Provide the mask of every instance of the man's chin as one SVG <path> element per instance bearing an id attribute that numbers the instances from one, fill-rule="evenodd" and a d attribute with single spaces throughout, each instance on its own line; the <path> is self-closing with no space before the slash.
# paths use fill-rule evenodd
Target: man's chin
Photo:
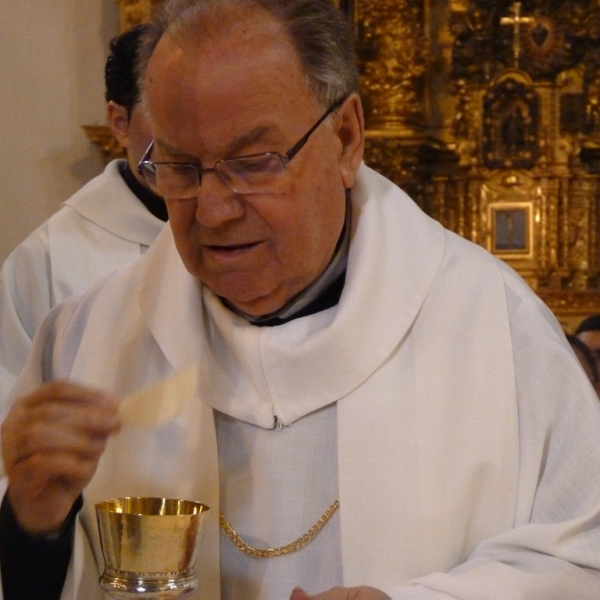
<path id="1" fill-rule="evenodd" d="M 294 281 L 295 285 L 291 285 L 287 282 L 274 281 L 270 278 L 259 281 L 257 276 L 239 272 L 236 274 L 213 282 L 205 281 L 206 285 L 218 296 L 224 299 L 238 310 L 250 316 L 257 317 L 271 314 L 282 308 L 292 298 L 301 291 L 302 287 L 299 279 Z"/>
<path id="2" fill-rule="evenodd" d="M 246 300 L 247 299 L 242 300 L 238 299 L 234 300 L 228 298 L 228 301 L 240 311 L 253 317 L 258 317 L 276 312 L 285 305 L 286 301 L 285 299 L 276 299 L 268 295 Z"/>
<path id="3" fill-rule="evenodd" d="M 265 290 L 256 288 L 252 289 L 224 289 L 222 293 L 217 293 L 220 297 L 225 299 L 238 310 L 253 317 L 257 317 L 274 313 L 285 305 L 288 299 L 288 295 L 284 294 L 281 290 Z"/>

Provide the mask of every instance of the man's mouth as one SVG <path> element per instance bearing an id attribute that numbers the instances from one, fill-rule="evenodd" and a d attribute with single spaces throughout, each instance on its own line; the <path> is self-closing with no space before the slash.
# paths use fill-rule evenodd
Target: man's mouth
<path id="1" fill-rule="evenodd" d="M 206 248 L 212 251 L 217 252 L 230 252 L 241 251 L 249 249 L 254 247 L 258 245 L 258 242 L 251 242 L 249 243 L 241 244 L 219 245 L 207 245 Z"/>

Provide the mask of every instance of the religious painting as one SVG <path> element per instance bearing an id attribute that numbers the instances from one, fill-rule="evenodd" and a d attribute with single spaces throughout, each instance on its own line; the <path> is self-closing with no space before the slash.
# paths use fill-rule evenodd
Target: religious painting
<path id="1" fill-rule="evenodd" d="M 508 258 L 527 258 L 532 256 L 532 202 L 517 202 L 515 203 L 502 203 L 489 205 L 489 221 L 491 225 L 490 251 L 497 256 Z"/>
<path id="2" fill-rule="evenodd" d="M 539 96 L 523 75 L 512 75 L 502 78 L 486 92 L 483 99 L 484 121 L 484 131 L 483 148 L 485 163 L 492 168 L 520 168 L 529 169 L 533 167 L 538 157 L 539 103 Z"/>

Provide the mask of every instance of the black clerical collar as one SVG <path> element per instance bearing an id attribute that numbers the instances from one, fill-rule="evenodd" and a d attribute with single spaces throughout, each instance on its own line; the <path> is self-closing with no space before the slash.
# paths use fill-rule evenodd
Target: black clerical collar
<path id="1" fill-rule="evenodd" d="M 311 284 L 277 311 L 267 315 L 257 316 L 249 315 L 241 311 L 226 300 L 222 299 L 223 303 L 234 312 L 253 324 L 259 326 L 271 326 L 280 325 L 301 317 L 311 315 L 334 306 L 338 304 L 345 282 L 348 253 L 350 244 L 351 212 L 350 194 L 348 189 L 346 195 L 346 212 L 344 225 L 333 257 L 325 271 Z"/>
<path id="2" fill-rule="evenodd" d="M 165 222 L 169 219 L 165 203 L 163 198 L 155 194 L 150 190 L 141 184 L 134 175 L 128 163 L 124 161 L 119 164 L 119 173 L 128 187 L 132 192 L 144 205 L 150 213 L 159 219 Z"/>

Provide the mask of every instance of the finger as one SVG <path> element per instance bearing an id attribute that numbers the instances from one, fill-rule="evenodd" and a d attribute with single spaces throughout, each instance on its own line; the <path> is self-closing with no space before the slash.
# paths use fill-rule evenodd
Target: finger
<path id="1" fill-rule="evenodd" d="M 48 400 L 47 402 L 31 407 L 17 409 L 6 418 L 7 426 L 16 426 L 25 427 L 37 423 L 52 425 L 58 423 L 63 423 L 72 427 L 98 434 L 109 433 L 117 426 L 119 420 L 116 412 L 111 409 L 91 405 L 72 403 L 61 400 Z"/>
<path id="2" fill-rule="evenodd" d="M 38 423 L 18 435 L 13 442 L 7 452 L 7 458 L 10 464 L 16 464 L 37 454 L 60 453 L 65 453 L 84 458 L 95 460 L 99 458 L 106 448 L 108 434 L 94 434 L 76 429 L 64 424 L 58 424 L 51 426 Z"/>
<path id="3" fill-rule="evenodd" d="M 72 456 L 58 455 L 37 456 L 30 461 L 20 464 L 11 474 L 9 489 L 14 514 L 23 529 L 31 533 L 40 533 L 58 530 L 68 515 L 73 504 L 95 473 L 97 462 L 74 460 Z"/>
<path id="4" fill-rule="evenodd" d="M 20 399 L 27 405 L 31 407 L 48 402 L 49 400 L 60 401 L 76 404 L 94 405 L 110 410 L 116 411 L 118 407 L 118 403 L 115 396 L 107 392 L 82 386 L 82 385 L 66 381 L 59 380 L 45 384 L 27 396 Z"/>
<path id="5" fill-rule="evenodd" d="M 67 496 L 63 494 L 45 497 L 42 502 L 24 504 L 16 498 L 10 486 L 7 491 L 8 499 L 11 505 L 14 516 L 21 529 L 32 535 L 45 535 L 59 532 L 72 509 L 75 502 L 79 496 Z"/>
<path id="6" fill-rule="evenodd" d="M 312 596 L 312 600 L 347 600 L 354 599 L 356 596 L 352 593 L 356 588 L 334 587 L 326 591 Z"/>
<path id="7" fill-rule="evenodd" d="M 68 453 L 52 452 L 44 454 L 36 454 L 16 465 L 11 472 L 11 487 L 20 491 L 21 500 L 33 501 L 44 494 L 50 486 L 56 490 L 68 493 L 76 492 L 78 494 L 92 478 L 98 465 L 98 460 L 81 458 Z"/>
<path id="8" fill-rule="evenodd" d="M 26 464 L 21 465 L 12 472 L 8 490 L 14 515 L 22 529 L 32 534 L 40 534 L 51 533 L 59 530 L 70 512 L 73 505 L 93 476 L 97 463 L 92 461 L 86 462 L 79 461 L 73 462 L 71 457 L 50 456 L 52 457 L 39 457 Z"/>
<path id="9" fill-rule="evenodd" d="M 293 589 L 293 590 L 290 597 L 290 600 L 311 600 L 311 598 L 302 588 L 298 587 L 297 587 Z"/>
<path id="10" fill-rule="evenodd" d="M 390 600 L 389 596 L 380 590 L 371 587 L 363 586 L 358 587 L 347 588 L 343 587 L 335 587 L 321 593 L 312 596 L 310 600 Z M 293 600 L 306 600 L 306 597 L 300 597 Z"/>
<path id="11" fill-rule="evenodd" d="M 119 419 L 116 412 L 109 408 L 92 405 L 73 403 L 62 400 L 53 400 L 33 407 L 15 416 L 22 426 L 33 425 L 39 426 L 44 425 L 51 426 L 62 425 L 93 435 L 107 435 L 113 432 L 119 425 Z"/>
<path id="12" fill-rule="evenodd" d="M 74 409 L 66 410 L 51 408 L 40 413 L 28 414 L 23 418 L 8 419 L 2 426 L 2 452 L 7 466 L 17 463 L 37 453 L 59 451 L 68 452 L 96 459 L 104 450 L 108 436 L 118 430 L 119 424 L 115 415 L 107 415 L 101 411 Z"/>
<path id="13" fill-rule="evenodd" d="M 92 435 L 107 435 L 118 429 L 120 424 L 115 403 L 88 403 L 84 400 L 72 400 L 56 397 L 46 393 L 42 402 L 40 394 L 34 400 L 30 397 L 23 398 L 14 405 L 2 425 L 2 436 L 3 440 L 22 432 L 28 435 L 35 435 L 39 431 L 30 431 L 31 427 L 51 426 L 56 423 L 63 423 Z"/>

